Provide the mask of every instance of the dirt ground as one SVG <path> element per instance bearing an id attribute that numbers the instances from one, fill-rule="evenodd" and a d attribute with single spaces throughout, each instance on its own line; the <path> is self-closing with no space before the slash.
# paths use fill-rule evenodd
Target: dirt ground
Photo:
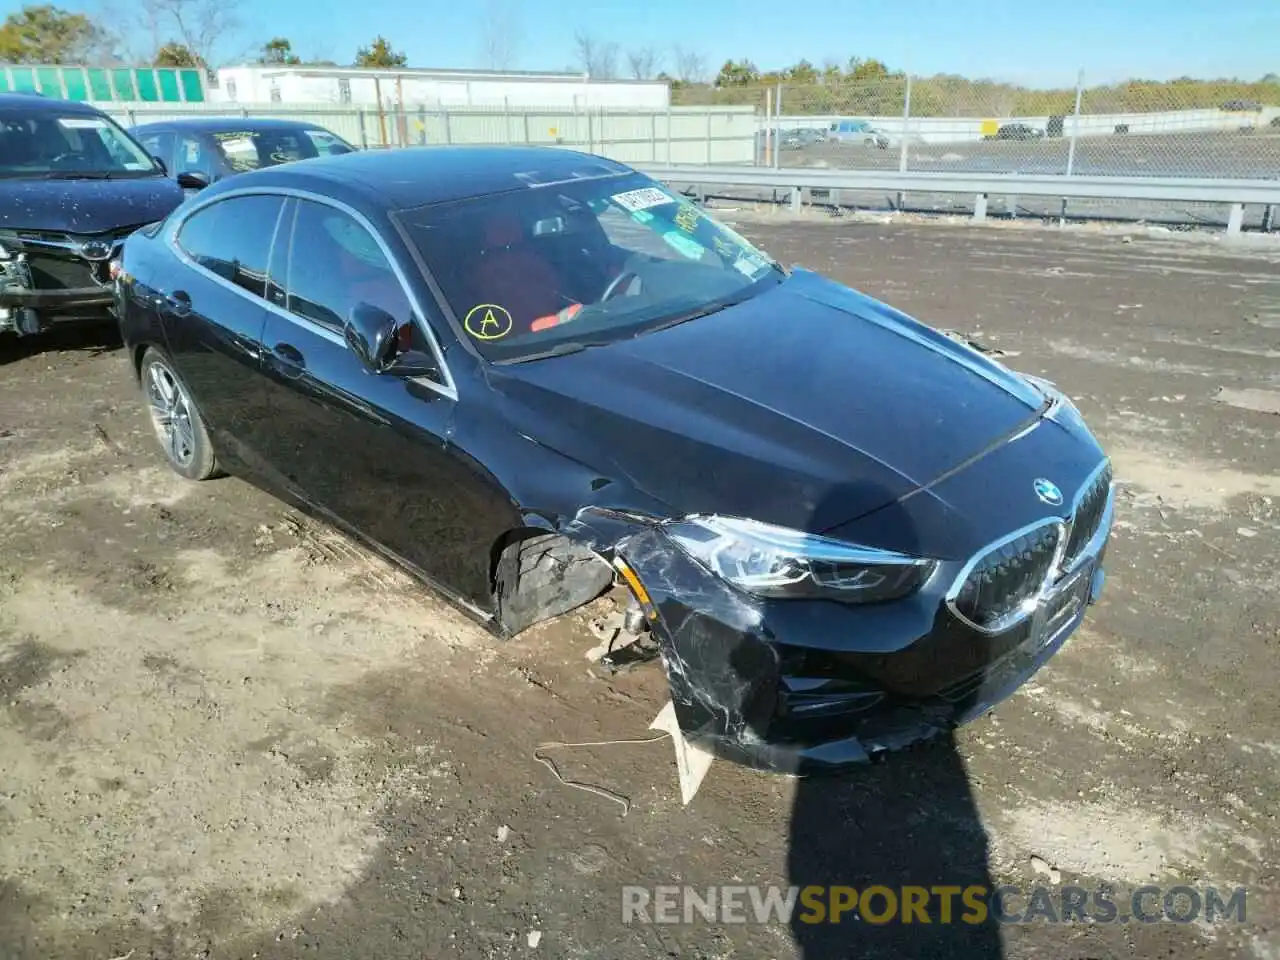
<path id="1" fill-rule="evenodd" d="M 632 809 L 558 783 L 532 755 L 538 743 L 644 737 L 666 694 L 654 664 L 612 676 L 586 659 L 589 609 L 502 645 L 394 569 L 237 479 L 187 484 L 163 466 L 122 353 L 106 329 L 0 345 L 0 958 L 69 958 L 728 957 L 1280 958 L 1280 699 L 1280 416 L 1268 411 L 1280 395 L 1280 249 L 1102 231 L 749 217 L 725 213 L 768 249 L 1005 351 L 1008 365 L 1060 381 L 1114 454 L 1120 493 L 1105 596 L 1083 629 L 1024 690 L 948 742 L 897 756 L 845 778 L 799 781 L 716 763 L 690 806 L 681 806 L 670 743 L 608 745 L 556 754 L 563 773 L 630 796 Z M 622 886 L 667 884 L 888 885 L 1134 886 L 1247 888 L 1246 922 L 949 924 L 623 924 Z"/>

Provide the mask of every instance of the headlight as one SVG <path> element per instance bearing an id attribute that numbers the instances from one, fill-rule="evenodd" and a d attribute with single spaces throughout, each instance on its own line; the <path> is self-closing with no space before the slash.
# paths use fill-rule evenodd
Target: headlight
<path id="1" fill-rule="evenodd" d="M 687 554 L 738 588 L 757 596 L 779 598 L 826 598 L 856 603 L 870 603 L 900 598 L 918 589 L 930 576 L 936 565 L 935 561 L 857 545 L 745 519 L 710 516 L 692 516 L 665 526 L 666 532 Z"/>

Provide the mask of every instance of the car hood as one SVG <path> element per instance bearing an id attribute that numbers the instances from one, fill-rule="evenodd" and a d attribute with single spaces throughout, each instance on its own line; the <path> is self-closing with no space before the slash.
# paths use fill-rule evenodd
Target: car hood
<path id="1" fill-rule="evenodd" d="M 84 180 L 0 179 L 0 228 L 84 234 L 96 234 L 147 223 L 164 218 L 184 200 L 184 193 L 173 180 L 163 176 L 113 180 Z"/>
<path id="2" fill-rule="evenodd" d="M 502 415 L 525 435 L 607 475 L 627 481 L 640 492 L 669 506 L 673 515 L 718 512 L 810 531 L 826 530 L 874 510 L 935 479 L 1036 420 L 1045 405 L 1043 395 L 1019 377 L 975 351 L 873 299 L 800 269 L 778 286 L 722 312 L 603 347 L 539 361 L 492 368 L 491 383 L 503 399 Z"/>

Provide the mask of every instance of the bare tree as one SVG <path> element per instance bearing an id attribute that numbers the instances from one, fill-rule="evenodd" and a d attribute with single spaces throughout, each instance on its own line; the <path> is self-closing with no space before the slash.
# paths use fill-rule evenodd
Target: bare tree
<path id="1" fill-rule="evenodd" d="M 660 69 L 660 56 L 651 48 L 647 47 L 637 50 L 627 52 L 628 67 L 633 79 L 644 80 L 652 79 Z"/>
<path id="2" fill-rule="evenodd" d="M 219 62 L 218 55 L 222 46 L 241 26 L 237 6 L 237 0 L 152 0 L 171 21 L 180 40 L 199 57 L 208 68 Z"/>
<path id="3" fill-rule="evenodd" d="M 707 72 L 705 58 L 701 53 L 677 45 L 674 51 L 675 66 L 677 79 L 685 83 L 699 83 L 705 81 Z"/>
<path id="4" fill-rule="evenodd" d="M 180 45 L 191 51 L 200 63 L 210 70 L 225 60 L 247 55 L 249 47 L 231 53 L 226 46 L 241 27 L 238 0 L 108 0 L 103 6 L 101 21 L 108 25 L 112 47 L 122 59 L 134 63 L 151 63 L 161 48 L 171 43 Z"/>
<path id="5" fill-rule="evenodd" d="M 601 79 L 616 79 L 618 72 L 618 45 L 610 42 L 600 42 L 589 35 L 580 31 L 575 33 L 575 47 L 578 67 L 592 78 Z"/>
<path id="6" fill-rule="evenodd" d="M 522 33 L 519 0 L 486 0 L 483 33 L 484 56 L 490 68 L 496 70 L 508 70 L 513 66 L 517 58 L 519 43 Z"/>

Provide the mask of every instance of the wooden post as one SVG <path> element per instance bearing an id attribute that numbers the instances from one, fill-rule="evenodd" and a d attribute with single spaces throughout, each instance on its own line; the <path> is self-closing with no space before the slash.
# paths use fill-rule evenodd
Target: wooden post
<path id="1" fill-rule="evenodd" d="M 377 100 L 378 112 L 381 146 L 386 147 L 388 143 L 386 120 L 381 94 L 380 78 L 374 76 L 375 94 Z"/>

